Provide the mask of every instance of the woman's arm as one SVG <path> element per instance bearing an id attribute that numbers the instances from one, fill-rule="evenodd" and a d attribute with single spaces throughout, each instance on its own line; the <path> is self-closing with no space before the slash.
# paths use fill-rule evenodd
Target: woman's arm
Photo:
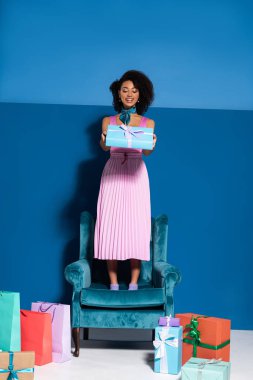
<path id="1" fill-rule="evenodd" d="M 154 151 L 157 139 L 157 137 L 154 133 L 153 135 L 153 149 L 151 150 L 143 149 L 142 151 L 145 156 L 148 156 L 149 155 Z M 147 127 L 149 128 L 153 128 L 154 131 L 155 128 L 155 124 L 154 120 L 150 119 L 148 119 L 147 123 Z"/>
<path id="2" fill-rule="evenodd" d="M 102 123 L 102 132 L 101 136 L 100 143 L 101 148 L 105 151 L 109 151 L 110 149 L 110 147 L 106 146 L 105 143 L 107 131 L 107 128 L 110 121 L 109 117 L 104 117 Z"/>

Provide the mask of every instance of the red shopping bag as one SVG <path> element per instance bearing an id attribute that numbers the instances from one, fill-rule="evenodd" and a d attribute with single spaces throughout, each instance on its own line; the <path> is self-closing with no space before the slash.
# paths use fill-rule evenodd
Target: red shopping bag
<path id="1" fill-rule="evenodd" d="M 22 351 L 35 351 L 35 365 L 43 365 L 52 362 L 52 332 L 51 315 L 48 313 L 41 313 L 33 311 L 23 310 L 20 311 L 21 321 L 21 347 Z"/>

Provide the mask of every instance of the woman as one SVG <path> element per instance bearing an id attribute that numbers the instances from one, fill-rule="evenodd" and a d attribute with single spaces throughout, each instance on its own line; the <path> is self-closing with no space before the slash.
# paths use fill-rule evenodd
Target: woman
<path id="1" fill-rule="evenodd" d="M 100 145 L 104 151 L 110 150 L 110 157 L 105 166 L 102 175 L 98 199 L 94 243 L 94 257 L 98 259 L 107 260 L 107 265 L 111 290 L 119 290 L 117 275 L 117 261 L 130 259 L 131 269 L 131 281 L 129 285 L 129 290 L 137 290 L 140 271 L 140 260 L 150 260 L 150 254 L 151 214 L 149 180 L 146 166 L 142 158 L 142 153 L 147 156 L 152 153 L 156 144 L 157 136 L 153 134 L 153 150 L 144 150 L 140 149 L 108 147 L 105 143 L 108 124 L 122 124 L 145 127 L 154 128 L 155 124 L 153 120 L 142 116 L 154 99 L 154 94 L 152 82 L 144 73 L 134 70 L 129 70 L 120 79 L 113 82 L 110 87 L 113 97 L 113 107 L 119 114 L 103 118 Z"/>

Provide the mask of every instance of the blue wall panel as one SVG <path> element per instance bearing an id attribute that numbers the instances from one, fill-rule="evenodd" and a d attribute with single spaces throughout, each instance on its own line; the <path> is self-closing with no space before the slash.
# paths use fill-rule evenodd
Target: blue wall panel
<path id="1" fill-rule="evenodd" d="M 146 115 L 155 119 L 158 138 L 157 148 L 153 154 L 145 158 L 150 178 L 153 216 L 165 213 L 169 216 L 169 235 L 168 260 L 182 269 L 183 281 L 175 290 L 176 312 L 190 311 L 230 318 L 234 329 L 253 329 L 252 315 L 253 307 L 250 298 L 253 289 L 251 278 L 253 242 L 252 226 L 253 204 L 253 181 L 252 177 L 253 155 L 252 147 L 253 141 L 253 111 L 235 111 L 151 108 Z M 0 131 L 1 175 L 0 200 L 1 204 L 0 224 L 1 236 L 0 242 L 1 262 L 0 289 L 21 291 L 21 307 L 29 307 L 31 301 L 41 300 L 70 302 L 71 288 L 64 280 L 63 271 L 66 264 L 78 258 L 79 242 L 79 216 L 81 211 L 87 209 L 95 215 L 97 198 L 102 170 L 109 155 L 99 148 L 101 118 L 114 113 L 112 107 L 21 104 L 4 104 L 0 105 Z"/>
<path id="2" fill-rule="evenodd" d="M 156 93 L 154 106 L 175 108 L 242 109 L 253 109 L 253 26 L 252 22 L 253 2 L 249 0 L 182 0 L 178 1 L 170 0 L 110 0 L 104 1 L 62 0 L 14 0 L 8 1 L 0 0 L 0 101 L 59 104 L 111 105 L 111 97 L 108 89 L 111 82 L 122 75 L 123 71 L 134 68 L 146 72 L 154 82 Z"/>

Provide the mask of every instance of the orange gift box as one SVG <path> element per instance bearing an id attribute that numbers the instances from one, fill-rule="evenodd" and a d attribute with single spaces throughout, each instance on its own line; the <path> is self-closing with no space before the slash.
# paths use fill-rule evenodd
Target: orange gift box
<path id="1" fill-rule="evenodd" d="M 230 338 L 231 320 L 226 319 L 202 316 L 198 314 L 186 313 L 182 314 L 176 314 L 175 317 L 180 318 L 180 324 L 183 328 L 183 338 L 182 363 L 184 364 L 193 356 L 200 358 L 211 359 L 217 359 L 221 358 L 223 361 L 230 362 Z M 193 322 L 191 318 L 195 318 Z M 207 347 L 211 345 L 211 349 Z M 190 323 L 192 325 L 187 327 Z M 194 344 L 195 342 L 195 351 L 194 348 Z M 190 336 L 186 335 L 190 333 Z"/>
<path id="2" fill-rule="evenodd" d="M 18 352 L 0 352 L 0 380 L 6 380 L 10 378 L 22 380 L 34 380 L 34 371 L 35 353 L 30 351 Z"/>
<path id="3" fill-rule="evenodd" d="M 35 365 L 43 365 L 52 362 L 52 335 L 51 314 L 25 310 L 20 310 L 21 324 L 21 345 L 22 351 L 35 351 Z"/>

